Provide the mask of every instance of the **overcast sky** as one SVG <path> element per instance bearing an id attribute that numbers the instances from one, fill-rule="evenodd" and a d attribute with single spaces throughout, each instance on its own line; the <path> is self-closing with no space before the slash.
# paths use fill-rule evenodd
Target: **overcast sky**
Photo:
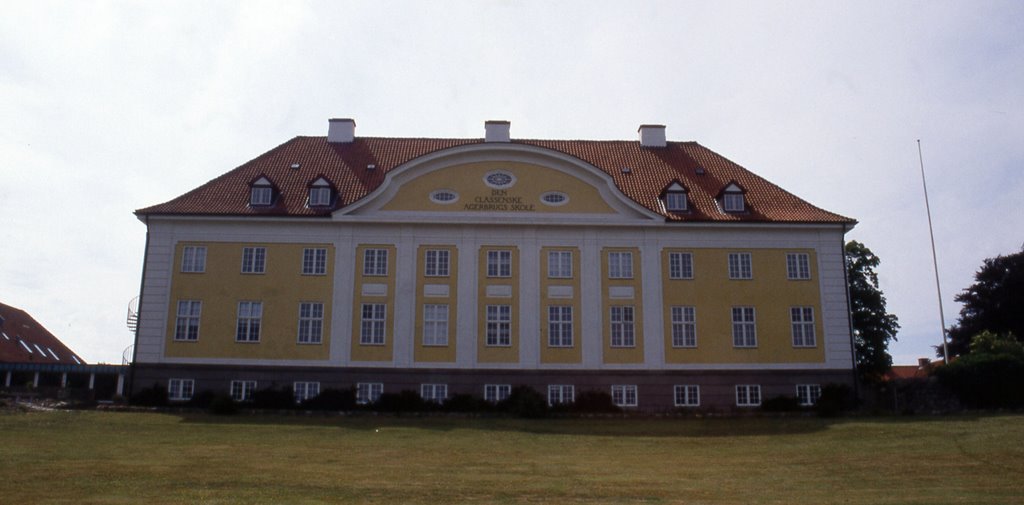
<path id="1" fill-rule="evenodd" d="M 4 2 L 0 33 L 0 301 L 26 310 L 89 362 L 118 362 L 133 338 L 124 323 L 128 301 L 138 295 L 146 230 L 133 211 L 177 196 L 298 135 L 325 135 L 329 117 L 354 117 L 358 136 L 482 137 L 485 119 L 510 119 L 513 138 L 634 139 L 640 123 L 665 123 L 669 140 L 699 142 L 818 206 L 860 220 L 848 238 L 864 242 L 881 258 L 880 283 L 903 328 L 891 349 L 897 363 L 912 363 L 942 341 L 916 140 L 921 140 L 928 179 L 947 324 L 955 323 L 959 308 L 952 298 L 969 284 L 984 258 L 1019 251 L 1024 243 L 1024 2 L 596 2 L 177 2 L 33 2 Z"/>

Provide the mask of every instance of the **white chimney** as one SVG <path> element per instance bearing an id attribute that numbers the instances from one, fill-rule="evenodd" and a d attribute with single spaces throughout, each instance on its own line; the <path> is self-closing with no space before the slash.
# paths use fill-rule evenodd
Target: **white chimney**
<path id="1" fill-rule="evenodd" d="M 665 125 L 642 125 L 638 128 L 640 139 L 640 145 L 643 147 L 666 147 L 666 142 Z"/>
<path id="2" fill-rule="evenodd" d="M 333 118 L 329 120 L 329 127 L 327 141 L 333 143 L 350 143 L 354 141 L 355 120 L 347 118 Z"/>
<path id="3" fill-rule="evenodd" d="M 510 122 L 501 120 L 489 120 L 485 122 L 485 142 L 510 142 Z"/>

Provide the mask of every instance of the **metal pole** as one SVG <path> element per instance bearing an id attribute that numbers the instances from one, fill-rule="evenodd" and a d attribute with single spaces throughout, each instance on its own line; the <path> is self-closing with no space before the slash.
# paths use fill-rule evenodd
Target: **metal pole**
<path id="1" fill-rule="evenodd" d="M 944 364 L 949 362 L 946 327 L 944 319 L 944 314 L 937 260 L 932 221 L 929 202 L 923 162 L 923 158 L 920 139 L 917 140 L 919 153 L 919 157 L 922 181 L 925 198 L 931 244 L 936 285 L 938 297 L 940 314 L 940 319 L 943 341 L 943 354 Z"/>

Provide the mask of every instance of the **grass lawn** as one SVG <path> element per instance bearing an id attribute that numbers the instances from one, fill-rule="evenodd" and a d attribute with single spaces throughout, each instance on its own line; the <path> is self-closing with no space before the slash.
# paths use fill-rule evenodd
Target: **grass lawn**
<path id="1" fill-rule="evenodd" d="M 1024 415 L 825 420 L 814 418 L 702 419 L 577 419 L 537 420 L 464 418 L 213 416 L 78 411 L 74 412 L 0 413 L 0 503 L 225 503 L 514 503 L 859 504 L 1024 503 Z"/>

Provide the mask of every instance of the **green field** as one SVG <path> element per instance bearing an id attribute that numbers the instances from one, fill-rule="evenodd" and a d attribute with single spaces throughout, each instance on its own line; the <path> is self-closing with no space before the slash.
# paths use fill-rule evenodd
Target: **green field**
<path id="1" fill-rule="evenodd" d="M 78 411 L 74 412 L 0 413 L 0 503 L 461 503 L 624 503 L 749 504 L 1024 503 L 1024 415 L 825 420 L 814 418 L 671 419 L 576 419 L 534 420 L 475 418 L 213 416 Z"/>

